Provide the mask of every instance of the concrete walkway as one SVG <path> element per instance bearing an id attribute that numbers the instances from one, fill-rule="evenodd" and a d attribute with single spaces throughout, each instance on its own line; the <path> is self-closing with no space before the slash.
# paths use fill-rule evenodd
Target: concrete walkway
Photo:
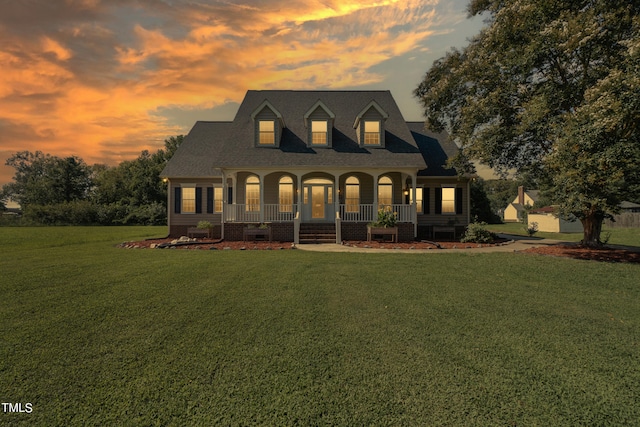
<path id="1" fill-rule="evenodd" d="M 521 236 L 502 234 L 498 234 L 499 237 L 511 240 L 505 245 L 466 249 L 462 248 L 458 249 L 394 249 L 390 248 L 386 249 L 368 248 L 345 246 L 337 244 L 304 244 L 295 246 L 300 250 L 319 252 L 356 252 L 379 253 L 463 253 L 480 253 L 503 252 L 514 252 L 536 247 L 547 246 L 563 243 L 562 241 L 549 239 L 532 238 Z"/>

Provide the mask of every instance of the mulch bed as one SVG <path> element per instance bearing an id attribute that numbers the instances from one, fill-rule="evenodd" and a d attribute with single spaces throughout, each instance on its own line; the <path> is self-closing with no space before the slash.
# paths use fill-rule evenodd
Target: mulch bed
<path id="1" fill-rule="evenodd" d="M 174 246 L 170 244 L 176 239 L 166 238 L 123 243 L 118 246 L 125 248 L 156 248 L 159 244 L 171 249 L 194 250 L 286 250 L 296 248 L 291 242 L 239 241 L 223 241 L 212 239 L 194 239 L 190 242 L 185 242 Z M 600 248 L 589 248 L 580 246 L 576 244 L 559 244 L 555 245 L 532 248 L 521 251 L 521 253 L 543 255 L 606 262 L 640 263 L 640 252 L 608 247 Z M 458 241 L 444 241 L 430 242 L 426 241 L 404 242 L 399 243 L 375 241 L 346 241 L 342 244 L 359 248 L 386 249 L 428 249 L 432 250 L 447 249 L 470 249 L 510 244 L 507 239 L 488 244 L 462 243 Z"/>
<path id="2" fill-rule="evenodd" d="M 576 259 L 606 262 L 636 263 L 640 263 L 640 252 L 636 252 L 628 250 L 608 247 L 598 248 L 593 248 L 583 247 L 577 244 L 560 244 L 556 245 L 526 249 L 522 252 L 526 253 L 562 257 L 567 257 Z"/>
<path id="3" fill-rule="evenodd" d="M 295 246 L 290 242 L 238 241 L 224 241 L 208 239 L 194 239 L 190 242 L 179 243 L 175 246 L 170 243 L 176 240 L 171 238 L 164 239 L 151 239 L 142 241 L 130 242 L 124 242 L 118 246 L 125 248 L 155 248 L 159 245 L 167 248 L 197 250 L 280 250 L 291 249 Z M 508 244 L 509 240 L 499 240 L 492 244 L 461 243 L 458 241 L 442 241 L 432 242 L 422 241 L 393 243 L 389 242 L 373 241 L 369 242 L 365 241 L 346 241 L 342 244 L 360 248 L 391 249 L 470 249 Z"/>

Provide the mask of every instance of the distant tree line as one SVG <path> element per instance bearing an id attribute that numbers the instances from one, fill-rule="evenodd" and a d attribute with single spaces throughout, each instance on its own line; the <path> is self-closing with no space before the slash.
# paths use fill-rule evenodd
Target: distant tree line
<path id="1" fill-rule="evenodd" d="M 135 160 L 124 161 L 115 167 L 102 164 L 88 165 L 78 156 L 60 157 L 38 152 L 23 151 L 13 154 L 5 163 L 15 169 L 13 181 L 3 186 L 0 192 L 0 209 L 4 209 L 9 198 L 21 206 L 22 214 L 21 222 L 28 224 L 59 225 L 129 225 L 133 224 L 150 225 L 166 224 L 167 189 L 160 177 L 160 173 L 183 140 L 183 135 L 170 137 L 164 141 L 164 148 L 152 153 L 144 149 Z"/>

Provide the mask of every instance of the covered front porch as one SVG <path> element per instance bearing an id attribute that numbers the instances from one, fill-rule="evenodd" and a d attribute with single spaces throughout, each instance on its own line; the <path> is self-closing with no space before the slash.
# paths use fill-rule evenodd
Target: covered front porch
<path id="1" fill-rule="evenodd" d="M 410 238 L 416 237 L 417 228 L 417 204 L 422 201 L 416 197 L 417 171 L 413 170 L 356 170 L 328 172 L 321 171 L 224 171 L 225 192 L 229 197 L 223 208 L 222 216 L 223 228 L 236 229 L 236 224 L 272 224 L 279 229 L 289 224 L 293 227 L 293 240 L 298 242 L 300 224 L 311 223 L 336 224 L 336 241 L 341 241 L 341 232 L 344 223 L 350 229 L 361 228 L 376 220 L 380 208 L 394 213 L 398 223 L 405 229 L 410 226 Z"/>

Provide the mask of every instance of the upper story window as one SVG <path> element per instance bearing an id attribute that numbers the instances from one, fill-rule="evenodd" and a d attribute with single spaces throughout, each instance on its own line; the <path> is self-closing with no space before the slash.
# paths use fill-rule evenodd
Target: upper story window
<path id="1" fill-rule="evenodd" d="M 374 99 L 357 115 L 353 126 L 356 130 L 358 143 L 361 147 L 381 148 L 385 148 L 385 124 L 389 116 Z"/>
<path id="2" fill-rule="evenodd" d="M 313 120 L 311 123 L 312 141 L 312 145 L 327 145 L 328 141 L 328 125 L 327 121 L 321 120 Z"/>
<path id="3" fill-rule="evenodd" d="M 380 121 L 364 121 L 364 145 L 380 145 Z"/>
<path id="4" fill-rule="evenodd" d="M 335 115 L 323 101 L 319 100 L 309 108 L 303 116 L 305 125 L 307 129 L 307 146 L 311 146 L 331 148 L 332 146 L 332 131 Z"/>
<path id="5" fill-rule="evenodd" d="M 254 131 L 254 143 L 256 147 L 279 147 L 282 132 L 286 127 L 284 120 L 280 112 L 266 99 L 250 114 L 253 121 Z"/>
<path id="6" fill-rule="evenodd" d="M 259 120 L 259 145 L 275 145 L 275 122 L 271 120 Z"/>

